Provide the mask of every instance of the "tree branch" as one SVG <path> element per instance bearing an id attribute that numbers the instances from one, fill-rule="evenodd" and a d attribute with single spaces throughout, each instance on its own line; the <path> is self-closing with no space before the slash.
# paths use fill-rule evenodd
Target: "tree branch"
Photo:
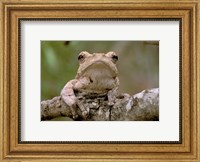
<path id="1" fill-rule="evenodd" d="M 126 95 L 120 95 L 116 100 L 114 106 L 109 106 L 107 96 L 106 94 L 96 95 L 98 94 L 91 94 L 77 93 L 78 102 L 82 103 L 89 112 L 89 117 L 85 120 L 91 121 L 150 121 L 159 120 L 159 88 L 154 88 L 156 89 L 145 90 L 139 93 L 132 96 Z M 48 120 L 54 118 L 63 116 L 67 117 L 72 118 L 72 115 L 69 106 L 64 102 L 60 96 L 57 96 L 50 100 L 46 100 L 41 102 L 41 120 Z M 76 120 L 84 120 L 81 116 L 81 112 L 79 108 L 77 108 L 77 112 L 80 117 Z"/>

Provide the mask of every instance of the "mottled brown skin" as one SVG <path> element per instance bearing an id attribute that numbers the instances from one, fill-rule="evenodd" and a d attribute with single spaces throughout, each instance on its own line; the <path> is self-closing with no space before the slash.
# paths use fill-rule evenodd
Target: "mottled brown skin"
<path id="1" fill-rule="evenodd" d="M 79 66 L 77 74 L 75 78 L 76 79 L 71 80 L 66 84 L 61 92 L 61 96 L 67 105 L 69 105 L 74 119 L 76 119 L 78 116 L 76 112 L 76 108 L 77 106 L 81 109 L 83 118 L 87 119 L 88 113 L 89 113 L 81 103 L 79 103 L 75 94 L 75 91 L 90 93 L 102 94 L 107 93 L 108 99 L 108 104 L 112 106 L 113 105 L 115 100 L 118 93 L 119 80 L 117 76 L 118 74 L 118 70 L 116 66 L 116 63 L 118 59 L 117 55 L 113 52 L 103 53 L 95 53 L 91 54 L 85 51 L 84 51 L 79 54 L 78 58 L 79 62 Z"/>

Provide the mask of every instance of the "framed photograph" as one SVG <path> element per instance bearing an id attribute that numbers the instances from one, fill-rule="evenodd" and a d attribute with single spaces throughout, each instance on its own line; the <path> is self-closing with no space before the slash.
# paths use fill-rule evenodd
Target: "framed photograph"
<path id="1" fill-rule="evenodd" d="M 41 41 L 41 117 L 42 121 L 56 120 L 61 121 L 65 120 L 82 121 L 159 121 L 159 41 L 128 41 L 124 40 L 120 41 L 98 41 L 94 40 L 84 41 L 75 41 Z M 109 21 L 105 21 L 100 25 L 104 31 L 108 30 L 112 24 L 119 25 L 120 21 L 113 19 Z M 134 19 L 127 21 L 123 21 L 124 27 L 139 25 L 144 26 L 145 20 L 141 23 Z M 64 20 L 56 23 L 66 23 L 84 28 L 79 25 L 83 21 L 77 22 Z M 94 25 L 100 24 L 95 20 L 89 19 L 84 25 L 88 23 L 91 29 L 95 30 Z M 130 38 L 124 33 L 122 34 L 125 39 L 131 39 L 132 35 Z M 111 34 L 116 35 L 118 28 Z M 150 25 L 156 21 L 150 21 Z M 177 32 L 179 29 L 177 21 Z M 76 32 L 69 29 L 71 33 Z M 130 75 L 128 69 L 132 70 Z M 75 104 L 74 108 L 71 102 Z M 61 96 L 55 97 L 56 94 Z M 112 99 L 113 105 L 110 104 Z M 23 21 L 23 25 L 27 23 Z M 99 38 L 97 34 L 96 39 Z M 144 92 L 138 93 L 143 90 Z M 84 117 L 84 111 L 86 114 Z M 77 117 L 75 118 L 74 113 Z M 130 30 L 127 34 L 131 32 Z"/>
<path id="2" fill-rule="evenodd" d="M 140 2 L 136 0 L 130 1 L 62 1 L 49 0 L 42 3 L 38 1 L 15 0 L 11 2 L 6 0 L 1 2 L 1 29 L 3 33 L 1 37 L 1 53 L 0 57 L 1 73 L 0 99 L 1 117 L 0 121 L 1 161 L 129 161 L 165 161 L 170 160 L 179 161 L 183 160 L 194 161 L 199 161 L 200 149 L 199 136 L 199 75 L 199 50 L 198 46 L 199 40 L 199 1 L 188 2 L 184 1 L 144 1 Z"/>

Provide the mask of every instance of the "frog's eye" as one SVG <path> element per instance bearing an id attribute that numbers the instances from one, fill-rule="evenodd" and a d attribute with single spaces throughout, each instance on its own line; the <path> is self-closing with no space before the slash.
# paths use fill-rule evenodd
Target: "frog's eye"
<path id="1" fill-rule="evenodd" d="M 105 56 L 112 59 L 113 62 L 116 63 L 118 59 L 118 57 L 116 53 L 112 51 L 108 52 Z"/>
<path id="2" fill-rule="evenodd" d="M 93 55 L 91 55 L 91 54 L 86 51 L 83 51 L 79 54 L 78 59 L 79 63 L 83 63 L 85 59 Z"/>
<path id="3" fill-rule="evenodd" d="M 115 63 L 118 59 L 118 56 L 117 55 L 113 55 L 112 58 Z"/>
<path id="4" fill-rule="evenodd" d="M 80 61 L 84 59 L 84 56 L 83 55 L 79 55 L 78 58 L 79 62 Z"/>

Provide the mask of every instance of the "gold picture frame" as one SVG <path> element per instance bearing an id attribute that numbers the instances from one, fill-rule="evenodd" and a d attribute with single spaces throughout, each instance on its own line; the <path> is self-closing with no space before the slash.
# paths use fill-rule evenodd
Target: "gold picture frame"
<path id="1" fill-rule="evenodd" d="M 0 158 L 1 161 L 89 161 L 155 161 L 171 161 L 169 160 L 180 161 L 184 160 L 193 161 L 200 161 L 200 119 L 199 121 L 200 113 L 200 89 L 199 85 L 200 81 L 200 56 L 198 44 L 200 44 L 199 35 L 199 23 L 200 19 L 199 15 L 200 5 L 200 0 L 177 0 L 173 1 L 163 0 L 145 0 L 141 1 L 137 0 L 111 0 L 107 1 L 99 0 L 76 0 L 72 1 L 68 0 L 50 0 L 46 1 L 34 0 L 3 0 L 0 2 L 1 8 L 1 24 L 0 28 L 2 32 L 0 39 L 0 123 L 0 149 L 1 147 Z M 181 103 L 182 109 L 181 113 L 182 125 L 182 139 L 180 143 L 88 143 L 41 143 L 37 142 L 27 143 L 19 143 L 19 95 L 18 91 L 19 87 L 19 56 L 18 54 L 19 48 L 18 44 L 19 40 L 18 34 L 19 18 L 30 18 L 34 19 L 41 18 L 45 19 L 56 18 L 92 18 L 96 19 L 101 18 L 115 18 L 119 19 L 128 18 L 164 19 L 174 18 L 181 19 L 182 25 L 182 43 L 181 47 L 182 55 L 182 61 L 181 65 L 182 71 L 182 85 L 181 90 L 182 94 Z"/>

